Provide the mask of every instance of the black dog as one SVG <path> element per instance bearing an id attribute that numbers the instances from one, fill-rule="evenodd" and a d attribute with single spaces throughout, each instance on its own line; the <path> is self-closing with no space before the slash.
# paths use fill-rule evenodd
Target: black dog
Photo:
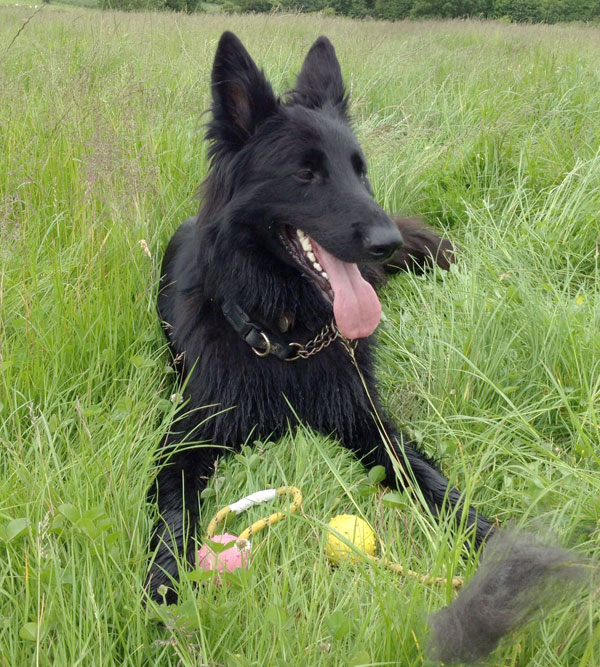
<path id="1" fill-rule="evenodd" d="M 198 216 L 183 223 L 170 242 L 164 257 L 158 307 L 178 369 L 186 380 L 186 409 L 166 438 L 162 465 L 150 497 L 157 501 L 160 519 L 152 539 L 157 554 L 148 580 L 152 597 L 159 600 L 158 586 L 166 585 L 168 602 L 177 599 L 171 583 L 177 579 L 176 552 L 194 561 L 193 534 L 198 517 L 199 494 L 224 447 L 234 449 L 251 437 L 279 437 L 298 419 L 325 435 L 333 434 L 368 465 L 384 465 L 388 483 L 404 486 L 414 480 L 431 509 L 438 511 L 446 504 L 462 513 L 461 496 L 412 442 L 402 435 L 379 407 L 372 360 L 373 333 L 380 319 L 380 304 L 372 286 L 384 280 L 384 270 L 421 269 L 434 261 L 448 269 L 452 247 L 426 228 L 410 220 L 393 221 L 372 198 L 363 153 L 348 124 L 346 94 L 333 45 L 321 36 L 310 49 L 293 90 L 280 102 L 237 37 L 226 31 L 219 41 L 212 73 L 212 119 L 208 125 L 211 171 L 204 185 L 204 200 Z M 469 508 L 467 517 L 477 547 L 493 529 L 489 521 Z M 367 395 L 352 356 L 368 386 Z M 381 432 L 390 436 L 387 446 Z"/>
<path id="2" fill-rule="evenodd" d="M 449 246 L 432 233 L 409 222 L 395 224 L 372 198 L 363 153 L 347 122 L 347 99 L 337 58 L 329 40 L 320 37 L 310 49 L 295 86 L 284 103 L 278 102 L 269 84 L 236 36 L 226 32 L 219 41 L 212 74 L 213 114 L 207 134 L 211 144 L 212 170 L 204 185 L 204 201 L 199 215 L 180 226 L 165 252 L 158 306 L 174 354 L 186 379 L 186 412 L 166 438 L 167 460 L 158 475 L 154 491 L 162 519 L 153 538 L 158 551 L 151 574 L 151 593 L 178 575 L 173 551 L 194 558 L 189 540 L 198 516 L 198 496 L 223 447 L 236 448 L 252 437 L 279 437 L 298 418 L 323 434 L 333 434 L 368 465 L 383 464 L 391 483 L 406 484 L 406 479 L 398 480 L 363 385 L 341 337 L 358 340 L 354 355 L 374 401 L 378 398 L 372 371 L 372 337 L 382 312 L 372 284 L 382 279 L 383 269 L 368 264 L 387 260 L 390 266 L 421 266 L 434 257 L 447 267 Z M 460 493 L 450 488 L 438 469 L 407 441 L 377 406 L 380 419 L 393 442 L 397 464 L 410 470 L 431 508 L 460 503 Z M 469 521 L 476 523 L 476 544 L 490 531 L 491 523 L 469 511 Z M 214 447 L 175 447 L 181 440 L 214 443 Z"/>

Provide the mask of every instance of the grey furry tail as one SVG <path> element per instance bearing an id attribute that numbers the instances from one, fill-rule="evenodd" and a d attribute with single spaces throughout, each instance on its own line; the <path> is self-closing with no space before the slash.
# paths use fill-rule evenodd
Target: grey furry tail
<path id="1" fill-rule="evenodd" d="M 568 550 L 544 544 L 534 535 L 510 529 L 497 533 L 488 540 L 478 571 L 454 602 L 430 617 L 432 635 L 428 648 L 429 657 L 447 663 L 471 663 L 481 661 L 496 647 L 503 636 L 530 620 L 537 611 L 547 610 L 562 599 L 567 592 L 584 583 L 589 570 L 580 556 Z"/>

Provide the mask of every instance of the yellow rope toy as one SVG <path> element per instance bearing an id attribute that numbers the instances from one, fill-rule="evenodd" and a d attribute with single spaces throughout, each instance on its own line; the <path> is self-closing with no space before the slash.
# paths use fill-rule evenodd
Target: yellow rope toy
<path id="1" fill-rule="evenodd" d="M 235 542 L 234 548 L 215 554 L 209 545 L 204 545 L 198 552 L 199 567 L 206 570 L 231 571 L 247 565 L 250 548 L 250 538 L 286 518 L 297 511 L 302 505 L 302 494 L 297 487 L 284 487 L 276 489 L 268 489 L 254 493 L 218 511 L 207 527 L 207 541 L 226 543 Z M 326 549 L 327 557 L 336 564 L 345 559 L 366 558 L 389 569 L 400 576 L 416 578 L 424 585 L 445 585 L 447 581 L 445 578 L 419 574 L 387 559 L 374 557 L 376 546 L 374 533 L 365 521 L 352 515 L 340 515 L 329 521 L 329 533 Z M 255 522 L 241 533 L 239 537 L 227 534 L 215 535 L 217 530 L 230 514 L 239 514 L 253 506 L 286 495 L 292 500 L 286 512 L 276 512 Z M 463 577 L 453 577 L 451 581 L 453 588 L 460 588 L 464 582 Z M 357 555 L 356 549 L 361 550 Z"/>
<path id="2" fill-rule="evenodd" d="M 302 503 L 302 495 L 299 489 L 292 487 L 284 487 L 276 489 L 269 489 L 254 493 L 220 510 L 210 522 L 207 531 L 207 539 L 212 540 L 218 527 L 223 524 L 227 516 L 232 513 L 239 514 L 254 505 L 271 500 L 279 496 L 289 495 L 292 499 L 292 502 L 288 508 L 288 513 L 277 512 L 257 521 L 243 531 L 238 539 L 242 539 L 249 540 L 252 536 L 257 534 L 267 527 L 275 524 L 298 510 Z"/>
<path id="3" fill-rule="evenodd" d="M 250 538 L 259 533 L 267 527 L 275 524 L 298 510 L 302 503 L 302 496 L 300 490 L 294 487 L 281 487 L 277 489 L 268 489 L 254 493 L 220 510 L 210 522 L 207 531 L 207 540 L 210 544 L 203 545 L 198 552 L 198 566 L 204 570 L 215 570 L 220 573 L 231 572 L 248 565 L 250 549 L 251 549 Z M 286 513 L 277 512 L 257 521 L 243 531 L 239 537 L 227 533 L 220 535 L 215 534 L 218 527 L 222 525 L 230 514 L 239 514 L 253 506 L 286 495 L 291 497 L 291 502 Z M 227 546 L 217 552 L 216 542 Z"/>

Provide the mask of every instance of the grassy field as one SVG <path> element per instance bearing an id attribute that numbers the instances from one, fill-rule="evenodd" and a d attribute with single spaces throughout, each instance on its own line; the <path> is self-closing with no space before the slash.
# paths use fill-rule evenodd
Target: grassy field
<path id="1" fill-rule="evenodd" d="M 156 447 L 174 413 L 176 390 L 154 305 L 162 248 L 179 222 L 197 209 L 194 191 L 208 169 L 202 131 L 211 61 L 219 34 L 227 27 L 237 32 L 281 92 L 290 85 L 312 40 L 324 32 L 334 41 L 351 94 L 356 129 L 370 160 L 370 174 L 377 197 L 388 210 L 418 214 L 448 233 L 460 247 L 460 264 L 450 274 L 396 277 L 383 293 L 386 318 L 379 331 L 381 388 L 387 406 L 481 510 L 503 522 L 536 528 L 598 561 L 600 554 L 600 220 L 600 31 L 582 27 L 514 26 L 473 22 L 382 23 L 304 16 L 223 17 L 109 13 L 53 6 L 39 12 L 7 49 L 32 9 L 0 6 L 0 541 L 0 665 L 421 665 L 424 661 L 428 615 L 453 599 L 450 587 L 430 588 L 378 568 L 344 566 L 333 570 L 323 557 L 324 525 L 334 513 L 359 512 L 372 524 L 387 556 L 423 573 L 472 576 L 476 563 L 465 548 L 465 532 L 428 517 L 406 493 L 389 503 L 355 460 L 329 440 L 310 432 L 291 433 L 284 443 L 261 442 L 220 463 L 203 511 L 203 529 L 217 508 L 269 485 L 294 484 L 304 491 L 304 511 L 256 539 L 252 570 L 221 588 L 183 583 L 182 605 L 168 610 L 142 606 L 152 510 L 144 499 L 155 470 Z M 504 642 L 490 662 L 497 665 L 599 665 L 600 661 L 599 587 L 595 585 Z M 240 519 L 229 529 L 236 532 L 267 511 L 262 506 Z"/>

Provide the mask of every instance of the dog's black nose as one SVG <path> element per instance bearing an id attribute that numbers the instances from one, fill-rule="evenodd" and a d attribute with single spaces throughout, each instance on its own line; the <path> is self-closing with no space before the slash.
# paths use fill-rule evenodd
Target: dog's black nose
<path id="1" fill-rule="evenodd" d="M 380 226 L 373 228 L 365 238 L 365 249 L 374 261 L 383 261 L 391 257 L 398 248 L 402 246 L 403 240 L 401 233 L 394 223 L 393 225 Z"/>

